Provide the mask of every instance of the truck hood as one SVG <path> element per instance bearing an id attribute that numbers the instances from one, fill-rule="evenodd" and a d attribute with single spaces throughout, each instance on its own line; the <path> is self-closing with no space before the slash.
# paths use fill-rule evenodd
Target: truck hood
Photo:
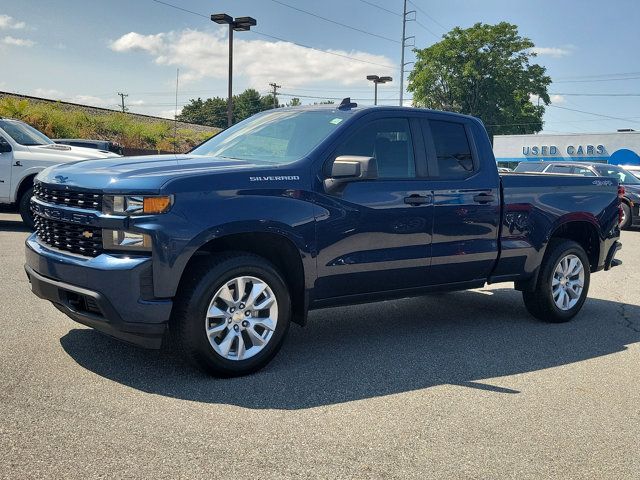
<path id="1" fill-rule="evenodd" d="M 187 155 L 171 155 L 124 157 L 84 161 L 59 165 L 45 169 L 38 176 L 38 180 L 46 183 L 116 192 L 137 191 L 144 192 L 157 190 L 165 183 L 170 180 L 185 176 L 227 173 L 246 170 L 268 169 L 273 167 L 242 160 L 185 154 Z"/>
<path id="2" fill-rule="evenodd" d="M 42 157 L 52 161 L 66 162 L 89 159 L 97 159 L 118 157 L 120 156 L 112 152 L 89 148 L 55 144 L 46 145 L 28 146 L 29 153 L 35 157 Z"/>

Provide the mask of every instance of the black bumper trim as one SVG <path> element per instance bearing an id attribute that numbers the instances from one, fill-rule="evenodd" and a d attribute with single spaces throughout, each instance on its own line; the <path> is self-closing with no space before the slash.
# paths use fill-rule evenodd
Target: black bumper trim
<path id="1" fill-rule="evenodd" d="M 51 302 L 61 311 L 76 322 L 93 328 L 114 338 L 146 348 L 157 349 L 161 347 L 163 338 L 167 328 L 167 323 L 160 323 L 156 324 L 123 322 L 120 316 L 111 304 L 108 299 L 98 292 L 44 277 L 25 264 L 25 270 L 30 282 L 33 293 L 40 298 Z M 99 307 L 103 315 L 98 315 L 87 312 L 81 312 L 74 309 L 68 298 L 69 293 L 91 297 Z"/>
<path id="2" fill-rule="evenodd" d="M 614 258 L 618 250 L 622 249 L 622 244 L 617 240 L 610 248 L 606 258 L 605 265 L 605 271 L 622 264 L 622 261 Z"/>

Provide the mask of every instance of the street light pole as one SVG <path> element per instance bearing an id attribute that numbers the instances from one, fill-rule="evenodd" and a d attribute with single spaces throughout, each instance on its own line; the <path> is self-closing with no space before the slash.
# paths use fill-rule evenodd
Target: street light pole
<path id="1" fill-rule="evenodd" d="M 368 75 L 366 78 L 374 83 L 374 105 L 377 105 L 377 98 L 378 84 L 382 84 L 393 81 L 392 77 L 388 76 L 380 77 L 377 75 Z"/>
<path id="2" fill-rule="evenodd" d="M 231 22 L 229 25 L 229 49 L 228 82 L 228 90 L 227 113 L 227 123 L 228 127 L 232 126 L 233 122 L 233 88 L 232 86 L 233 80 L 233 25 Z"/>
<path id="3" fill-rule="evenodd" d="M 211 14 L 211 20 L 216 23 L 229 25 L 229 57 L 228 80 L 227 122 L 229 127 L 233 124 L 233 89 L 232 85 L 233 69 L 233 31 L 249 31 L 251 27 L 256 25 L 257 21 L 251 17 L 236 17 L 235 19 L 229 15 L 224 13 L 222 14 Z"/>

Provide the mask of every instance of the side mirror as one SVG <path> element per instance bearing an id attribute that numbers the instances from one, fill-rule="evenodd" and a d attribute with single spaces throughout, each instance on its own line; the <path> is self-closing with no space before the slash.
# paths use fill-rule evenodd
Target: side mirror
<path id="1" fill-rule="evenodd" d="M 0 137 L 0 153 L 12 152 L 12 148 L 11 146 L 4 138 Z"/>
<path id="2" fill-rule="evenodd" d="M 326 192 L 335 192 L 350 182 L 375 179 L 377 178 L 377 166 L 376 159 L 372 157 L 345 155 L 336 158 L 332 164 L 330 176 L 324 181 Z"/>

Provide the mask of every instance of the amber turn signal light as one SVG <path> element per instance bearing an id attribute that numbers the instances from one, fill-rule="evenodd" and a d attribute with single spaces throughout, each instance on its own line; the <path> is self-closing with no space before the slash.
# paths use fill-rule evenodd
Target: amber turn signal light
<path id="1" fill-rule="evenodd" d="M 158 214 L 166 212 L 170 207 L 172 202 L 170 196 L 155 196 L 151 197 L 144 197 L 143 202 L 143 214 Z"/>

